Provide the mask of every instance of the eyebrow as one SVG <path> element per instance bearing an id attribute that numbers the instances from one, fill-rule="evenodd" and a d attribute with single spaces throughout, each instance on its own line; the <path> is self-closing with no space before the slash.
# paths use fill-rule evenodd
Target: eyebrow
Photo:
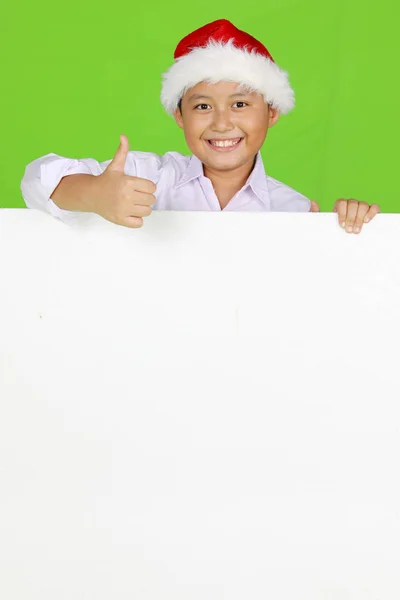
<path id="1" fill-rule="evenodd" d="M 194 95 L 190 96 L 188 100 L 189 102 L 196 99 L 212 99 L 212 97 L 210 96 L 199 94 L 192 94 Z M 229 98 L 238 97 L 245 97 L 249 95 L 248 93 L 239 92 L 229 96 Z"/>

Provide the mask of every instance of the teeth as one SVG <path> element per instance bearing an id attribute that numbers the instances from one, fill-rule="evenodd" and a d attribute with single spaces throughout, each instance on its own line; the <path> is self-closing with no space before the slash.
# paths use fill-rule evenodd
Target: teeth
<path id="1" fill-rule="evenodd" d="M 210 143 L 215 146 L 222 147 L 228 147 L 233 146 L 239 143 L 240 139 L 235 141 L 226 140 L 224 141 L 210 140 Z"/>

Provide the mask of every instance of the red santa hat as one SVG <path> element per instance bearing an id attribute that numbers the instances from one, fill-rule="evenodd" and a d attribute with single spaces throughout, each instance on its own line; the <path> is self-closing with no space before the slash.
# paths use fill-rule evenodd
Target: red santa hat
<path id="1" fill-rule="evenodd" d="M 234 81 L 263 95 L 266 102 L 271 104 L 283 114 L 287 114 L 294 106 L 294 93 L 289 84 L 287 73 L 280 69 L 265 46 L 249 34 L 236 28 L 230 21 L 222 19 L 207 24 L 184 37 L 177 46 L 174 55 L 175 62 L 163 76 L 161 101 L 168 114 L 172 115 L 184 93 L 200 82 L 216 83 L 220 81 Z"/>

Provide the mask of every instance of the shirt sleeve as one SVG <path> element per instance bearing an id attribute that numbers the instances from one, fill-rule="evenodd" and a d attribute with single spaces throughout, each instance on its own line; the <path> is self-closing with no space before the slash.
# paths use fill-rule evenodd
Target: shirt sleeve
<path id="1" fill-rule="evenodd" d="M 268 188 L 270 193 L 271 203 L 271 210 L 279 212 L 309 212 L 311 207 L 311 202 L 307 197 L 288 186 L 270 177 L 268 179 Z"/>
<path id="2" fill-rule="evenodd" d="M 69 211 L 59 208 L 53 201 L 50 196 L 58 185 L 63 177 L 75 174 L 89 174 L 97 176 L 102 174 L 112 159 L 100 163 L 92 158 L 76 159 L 64 157 L 51 153 L 32 161 L 27 165 L 20 186 L 23 198 L 27 207 L 41 210 L 48 213 L 66 223 L 72 223 L 77 220 L 82 213 L 77 211 Z M 130 158 L 128 153 L 125 172 L 130 175 L 136 175 L 134 161 Z"/>

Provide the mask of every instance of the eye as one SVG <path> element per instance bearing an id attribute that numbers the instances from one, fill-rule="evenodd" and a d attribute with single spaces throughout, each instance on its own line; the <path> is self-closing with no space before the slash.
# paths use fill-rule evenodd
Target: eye
<path id="1" fill-rule="evenodd" d="M 195 109 L 201 108 L 200 110 L 207 110 L 208 107 L 211 108 L 210 105 L 203 103 L 198 105 L 197 106 L 196 104 Z M 244 108 L 242 107 L 247 106 L 249 105 L 245 102 L 241 101 L 236 101 L 233 106 L 238 105 L 239 105 L 238 108 Z"/>

